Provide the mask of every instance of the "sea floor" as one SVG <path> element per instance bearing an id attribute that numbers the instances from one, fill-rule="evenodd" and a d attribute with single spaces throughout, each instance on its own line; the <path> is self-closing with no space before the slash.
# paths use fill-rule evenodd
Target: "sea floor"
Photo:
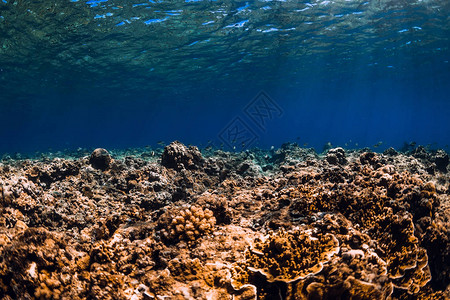
<path id="1" fill-rule="evenodd" d="M 99 149 L 81 157 L 43 157 L 39 159 L 4 159 L 0 164 L 0 299 L 313 299 L 449 299 L 450 295 L 450 195 L 449 155 L 442 150 L 428 151 L 420 146 L 406 153 L 400 153 L 391 148 L 382 153 L 374 153 L 366 149 L 355 150 L 331 149 L 321 155 L 292 143 L 270 151 L 255 150 L 233 153 L 210 149 L 202 152 L 174 141 L 159 152 L 148 149 L 117 153 Z"/>

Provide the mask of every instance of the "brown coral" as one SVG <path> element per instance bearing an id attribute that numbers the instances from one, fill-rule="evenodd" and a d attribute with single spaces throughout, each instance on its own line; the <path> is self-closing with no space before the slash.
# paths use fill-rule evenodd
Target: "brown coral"
<path id="1" fill-rule="evenodd" d="M 190 242 L 194 242 L 195 240 L 203 235 L 210 233 L 213 229 L 216 221 L 212 211 L 195 205 L 184 207 L 177 207 L 170 209 L 160 218 L 159 222 L 160 232 L 166 240 L 174 242 L 182 240 Z"/>
<path id="2" fill-rule="evenodd" d="M 392 209 L 385 209 L 384 213 L 380 218 L 379 222 L 371 230 L 379 245 L 379 251 L 388 264 L 388 272 L 389 276 L 396 287 L 408 290 L 408 292 L 412 294 L 416 293 L 431 280 L 431 275 L 428 266 L 428 258 L 425 249 L 419 247 L 418 239 L 414 235 L 414 225 L 410 214 L 401 215 L 393 214 Z"/>
<path id="3" fill-rule="evenodd" d="M 339 241 L 331 234 L 313 234 L 310 230 L 296 229 L 288 232 L 281 230 L 276 234 L 271 234 L 264 240 L 256 240 L 252 248 L 246 252 L 246 263 L 248 270 L 255 272 L 259 272 L 265 276 L 269 282 L 279 281 L 290 282 L 304 278 L 309 275 L 316 274 L 322 270 L 324 262 L 328 261 L 335 254 L 339 251 Z"/>

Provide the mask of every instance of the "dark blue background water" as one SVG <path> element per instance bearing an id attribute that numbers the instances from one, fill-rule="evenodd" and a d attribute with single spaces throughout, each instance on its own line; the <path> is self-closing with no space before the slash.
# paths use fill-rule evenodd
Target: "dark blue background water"
<path id="1" fill-rule="evenodd" d="M 217 93 L 205 91 L 196 92 L 181 99 L 161 99 L 152 95 L 139 95 L 125 99 L 87 97 L 81 101 L 70 95 L 50 95 L 44 99 L 36 99 L 35 106 L 17 103 L 2 111 L 1 123 L 2 151 L 20 151 L 91 147 L 121 148 L 155 145 L 157 141 L 169 142 L 177 139 L 187 143 L 205 146 L 211 139 L 217 147 L 221 142 L 217 135 L 237 116 L 241 116 L 257 134 L 259 140 L 253 145 L 267 148 L 273 145 L 277 148 L 282 142 L 293 141 L 320 149 L 327 142 L 337 145 L 352 147 L 371 146 L 382 140 L 385 146 L 401 147 L 404 142 L 415 141 L 422 145 L 437 143 L 439 147 L 446 147 L 450 138 L 449 122 L 450 106 L 448 85 L 433 79 L 424 79 L 418 83 L 413 81 L 390 81 L 368 82 L 355 77 L 351 82 L 330 82 L 311 83 L 298 90 L 284 89 L 282 82 L 279 87 L 270 87 L 265 90 L 283 109 L 283 115 L 268 120 L 264 131 L 255 126 L 243 111 L 245 106 L 259 93 L 258 89 L 243 90 L 242 94 Z"/>
<path id="2" fill-rule="evenodd" d="M 61 57 L 63 68 L 53 63 L 41 67 L 46 55 L 53 56 L 74 46 L 61 41 L 54 53 L 46 48 L 35 47 L 43 55 L 34 58 L 28 53 L 29 64 L 25 66 L 12 54 L 0 56 L 1 80 L 0 153 L 45 151 L 89 147 L 122 148 L 156 145 L 158 141 L 170 142 L 176 140 L 200 146 L 211 144 L 227 147 L 227 141 L 220 135 L 238 116 L 254 136 L 256 140 L 244 145 L 237 141 L 236 150 L 255 146 L 265 148 L 278 147 L 285 142 L 295 142 L 321 151 L 325 143 L 352 148 L 370 147 L 379 142 L 384 142 L 377 150 L 391 146 L 400 148 L 405 141 L 447 149 L 450 138 L 450 58 L 447 20 L 438 16 L 445 15 L 444 6 L 436 17 L 430 9 L 418 12 L 408 19 L 408 9 L 402 12 L 402 20 L 376 34 L 377 40 L 361 32 L 391 21 L 387 5 L 382 12 L 377 12 L 376 24 L 355 25 L 343 40 L 337 41 L 331 33 L 321 51 L 301 43 L 309 38 L 324 37 L 322 32 L 341 16 L 322 8 L 321 14 L 334 15 L 334 19 L 321 22 L 315 17 L 320 26 L 316 31 L 287 31 L 281 35 L 265 35 L 261 45 L 240 44 L 240 52 L 262 51 L 242 66 L 234 69 L 236 51 L 226 54 L 214 44 L 204 46 L 175 63 L 178 48 L 154 49 L 155 53 L 164 54 L 162 65 L 173 63 L 156 71 L 158 75 L 147 75 L 138 67 L 129 70 L 125 63 L 111 66 L 109 70 L 88 70 L 93 64 L 84 66 L 75 74 L 68 74 L 79 66 Z M 256 30 L 257 26 L 252 24 L 252 18 L 258 2 L 237 3 L 228 11 L 237 14 L 236 19 L 248 19 L 247 24 L 228 33 L 229 37 L 216 41 L 224 47 L 232 47 L 242 39 L 253 39 L 241 35 Z M 253 102 L 262 89 L 283 112 L 267 117 L 263 128 L 257 126 L 245 112 L 245 107 Z M 72 3 L 85 11 L 98 9 L 109 10 L 111 6 L 91 7 L 84 2 Z M 79 35 L 77 43 L 107 43 L 109 36 L 100 41 Z M 306 3 L 291 2 L 290 8 L 277 7 L 288 11 L 304 8 Z M 207 57 L 206 61 L 196 69 L 189 69 L 189 62 Z M 304 54 L 291 54 L 296 47 L 306 49 Z M 2 13 L 17 16 L 9 5 Z M 142 34 L 129 31 L 128 38 L 138 35 L 142 40 Z M 169 37 L 170 32 L 158 32 L 158 36 L 164 41 L 164 33 Z M 407 28 L 411 33 L 405 39 L 402 28 Z M 97 11 L 88 17 L 98 22 L 105 18 L 95 19 Z M 289 28 L 290 22 L 283 19 L 284 29 Z M 367 40 L 362 46 L 357 43 L 358 38 Z M 141 27 L 153 34 L 148 24 Z M 292 26 L 300 26 L 297 20 L 291 20 Z M 102 26 L 114 28 L 118 26 L 98 23 Z M 118 75 L 113 79 L 107 76 L 111 72 Z M 4 17 L 2 30 L 8 30 Z M 105 50 L 101 55 L 116 55 Z M 267 15 L 268 20 L 281 14 Z M 195 9 L 207 11 L 206 5 Z M 179 36 L 190 34 L 184 29 Z M 274 46 L 274 40 L 285 44 Z M 350 15 L 349 7 L 342 10 Z M 137 53 L 142 53 L 142 49 L 133 49 Z M 243 10 L 250 16 L 241 16 Z M 266 48 L 264 42 L 275 48 Z M 25 43 L 27 36 L 18 41 Z M 431 19 L 435 23 L 427 27 Z M 10 34 L 9 39 L 14 40 L 14 35 Z M 37 41 L 31 41 L 28 47 Z M 33 68 L 35 62 L 39 67 Z M 121 93 L 131 87 L 130 91 Z"/>

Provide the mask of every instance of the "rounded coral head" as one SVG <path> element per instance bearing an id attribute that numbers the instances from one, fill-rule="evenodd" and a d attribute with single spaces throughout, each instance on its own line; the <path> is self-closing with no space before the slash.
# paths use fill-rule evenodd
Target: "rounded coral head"
<path id="1" fill-rule="evenodd" d="M 109 153 L 106 149 L 101 148 L 97 148 L 92 152 L 90 157 L 89 162 L 93 168 L 102 170 L 103 171 L 109 168 L 112 159 Z"/>

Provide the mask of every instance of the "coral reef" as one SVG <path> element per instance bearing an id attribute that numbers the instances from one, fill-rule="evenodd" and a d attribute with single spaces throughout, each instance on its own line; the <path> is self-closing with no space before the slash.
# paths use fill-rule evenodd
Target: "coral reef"
<path id="1" fill-rule="evenodd" d="M 77 157 L 68 158 L 10 159 L 0 163 L 0 299 L 340 299 L 448 299 L 450 291 L 450 196 L 450 179 L 447 153 L 417 147 L 404 154 L 391 149 L 383 153 L 330 147 L 323 156 L 294 144 L 285 144 L 280 149 L 248 151 L 233 153 L 209 149 L 202 154 L 199 149 L 174 142 L 162 149 L 129 150 L 122 152 L 104 150 L 84 151 Z"/>

